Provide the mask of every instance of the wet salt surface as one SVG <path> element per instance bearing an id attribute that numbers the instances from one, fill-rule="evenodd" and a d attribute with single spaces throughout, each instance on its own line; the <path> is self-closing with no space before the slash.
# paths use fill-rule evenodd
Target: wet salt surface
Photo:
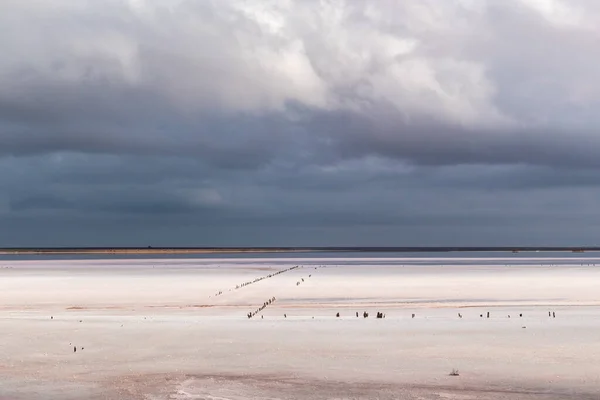
<path id="1" fill-rule="evenodd" d="M 296 399 L 300 398 L 517 399 L 600 398 L 600 309 L 597 292 L 600 270 L 578 264 L 557 267 L 486 265 L 471 259 L 471 265 L 439 266 L 406 266 L 406 260 L 386 260 L 386 265 L 361 265 L 317 267 L 324 260 L 236 289 L 236 285 L 297 264 L 298 260 L 265 261 L 258 271 L 255 258 L 247 263 L 237 258 L 234 263 L 226 260 L 191 260 L 173 260 L 147 261 L 133 260 L 105 261 L 11 262 L 11 269 L 0 269 L 0 397 L 23 399 L 113 399 Z M 246 314 L 272 296 L 278 299 L 251 320 Z M 447 376 L 454 367 L 460 370 L 460 377 Z M 379 310 L 386 314 L 386 319 L 374 319 Z M 369 319 L 362 318 L 362 311 L 370 312 Z M 556 312 L 556 318 L 548 317 L 548 311 Z"/>

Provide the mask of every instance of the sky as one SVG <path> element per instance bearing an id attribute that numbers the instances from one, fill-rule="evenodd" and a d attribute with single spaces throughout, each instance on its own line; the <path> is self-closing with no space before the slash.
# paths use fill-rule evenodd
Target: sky
<path id="1" fill-rule="evenodd" d="M 361 246 L 600 245 L 600 3 L 595 0 L 179 0 L 1 0 L 0 13 L 0 246 Z"/>

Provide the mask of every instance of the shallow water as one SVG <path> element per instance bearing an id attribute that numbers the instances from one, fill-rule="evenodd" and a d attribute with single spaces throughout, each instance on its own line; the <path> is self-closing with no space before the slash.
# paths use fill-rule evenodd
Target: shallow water
<path id="1" fill-rule="evenodd" d="M 279 257 L 213 258 L 125 258 L 5 260 L 0 271 L 0 395 L 16 399 L 212 399 L 464 399 L 600 399 L 600 298 L 600 269 L 590 266 L 594 259 L 529 257 L 427 258 L 356 257 L 348 258 L 318 257 L 286 258 Z M 250 320 L 245 315 L 273 296 L 278 299 Z M 258 278 L 297 265 L 302 267 L 254 282 Z M 460 377 L 447 376 L 454 367 L 460 369 Z M 385 312 L 386 319 L 374 319 L 376 312 Z M 370 312 L 370 318 L 362 319 L 362 311 Z M 243 281 L 253 283 L 236 289 Z"/>
<path id="2" fill-rule="evenodd" d="M 115 260 L 122 259 L 127 260 L 160 259 L 251 259 L 255 258 L 290 259 L 344 259 L 349 260 L 359 258 L 365 258 L 380 259 L 384 258 L 423 259 L 433 258 L 440 259 L 491 259 L 502 258 L 508 261 L 515 260 L 542 258 L 552 260 L 563 260 L 583 258 L 593 260 L 597 260 L 600 265 L 600 253 L 596 252 L 579 253 L 569 252 L 522 252 L 518 253 L 506 252 L 282 252 L 268 253 L 235 253 L 225 254 L 221 253 L 201 254 L 55 254 L 26 254 L 18 255 L 0 254 L 0 261 L 23 260 Z"/>

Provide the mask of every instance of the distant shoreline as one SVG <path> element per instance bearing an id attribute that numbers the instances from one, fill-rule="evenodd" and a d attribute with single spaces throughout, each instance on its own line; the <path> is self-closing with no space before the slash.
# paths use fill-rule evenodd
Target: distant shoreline
<path id="1" fill-rule="evenodd" d="M 189 249 L 167 248 L 110 248 L 104 249 L 96 248 L 92 249 L 84 248 L 79 249 L 20 249 L 16 250 L 10 249 L 0 249 L 0 255 L 29 255 L 38 254 L 42 255 L 47 254 L 51 255 L 54 254 L 60 255 L 69 254 L 192 254 L 247 253 L 266 253 L 289 252 L 303 252 L 311 250 L 278 250 L 274 249 L 270 250 L 252 249 Z"/>
<path id="2" fill-rule="evenodd" d="M 427 247 L 422 247 L 111 247 L 77 247 L 69 248 L 65 247 L 55 248 L 0 248 L 0 255 L 39 255 L 90 254 L 229 254 L 252 253 L 305 253 L 309 252 L 370 253 L 376 252 L 381 253 L 434 253 L 457 252 L 509 252 L 513 253 L 528 252 L 568 252 L 579 253 L 600 251 L 600 247 L 488 247 Z"/>

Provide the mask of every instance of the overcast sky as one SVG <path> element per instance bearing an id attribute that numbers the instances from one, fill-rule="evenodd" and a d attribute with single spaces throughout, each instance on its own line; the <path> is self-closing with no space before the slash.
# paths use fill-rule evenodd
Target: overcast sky
<path id="1" fill-rule="evenodd" d="M 0 246 L 121 246 L 434 245 L 600 245 L 600 2 L 596 0 L 149 0 L 1 0 L 0 11 Z"/>

